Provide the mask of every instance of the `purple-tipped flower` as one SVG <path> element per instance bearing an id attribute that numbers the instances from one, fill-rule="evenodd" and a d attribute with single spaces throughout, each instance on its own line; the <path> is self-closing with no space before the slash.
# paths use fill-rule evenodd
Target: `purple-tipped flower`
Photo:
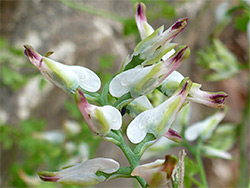
<path id="1" fill-rule="evenodd" d="M 190 97 L 187 98 L 190 100 L 190 101 L 199 103 L 216 108 L 224 108 L 225 106 L 225 98 L 229 96 L 224 92 L 209 92 L 200 90 L 201 86 L 201 84 L 194 83 L 190 92 Z"/>
<path id="2" fill-rule="evenodd" d="M 147 59 L 155 53 L 157 49 L 164 49 L 163 51 L 168 48 L 165 46 L 169 46 L 169 50 L 170 50 L 176 46 L 171 45 L 170 43 L 175 37 L 177 35 L 182 31 L 183 31 L 186 26 L 188 22 L 188 18 L 184 18 L 179 20 L 174 24 L 167 30 L 163 32 L 163 26 L 156 30 L 156 31 L 136 45 L 133 55 L 136 56 L 136 55 L 140 55 L 140 59 L 144 59 L 145 60 Z M 161 55 L 162 56 L 165 54 Z"/>
<path id="3" fill-rule="evenodd" d="M 115 97 L 120 97 L 125 94 L 130 92 L 132 97 L 136 98 L 151 92 L 152 91 L 161 84 L 162 81 L 183 63 L 186 58 L 190 55 L 190 49 L 187 47 L 183 47 L 171 58 L 165 61 L 160 62 L 151 66 L 145 66 L 147 67 L 140 66 L 130 69 L 121 73 L 114 77 L 110 84 L 109 89 L 111 95 Z"/>
<path id="4" fill-rule="evenodd" d="M 146 164 L 137 166 L 132 172 L 131 175 L 134 176 L 139 176 L 145 179 L 145 180 L 150 187 L 160 187 L 167 184 L 167 183 L 170 179 L 172 175 L 172 173 L 178 161 L 179 160 L 175 157 L 170 155 L 166 155 L 165 160 L 159 160 L 159 159 L 151 163 Z"/>
<path id="5" fill-rule="evenodd" d="M 143 3 L 139 2 L 135 5 L 135 19 L 137 26 L 138 29 L 142 40 L 146 38 L 147 36 L 151 35 L 154 31 L 154 29 L 148 24 L 146 14 L 146 7 Z"/>
<path id="6" fill-rule="evenodd" d="M 81 164 L 77 164 L 73 166 L 64 169 L 58 172 L 51 172 L 43 171 L 38 173 L 41 179 L 45 181 L 56 182 L 66 185 L 73 185 L 88 186 L 97 184 L 102 182 L 106 180 L 107 178 L 103 176 L 98 176 L 95 174 L 99 171 L 103 172 L 108 174 L 116 172 L 119 168 L 120 167 L 119 163 L 113 160 L 114 159 L 104 158 L 95 158 L 97 159 L 92 159 L 85 162 Z"/>
<path id="7" fill-rule="evenodd" d="M 120 113 L 115 107 L 108 105 L 101 107 L 89 104 L 86 99 L 83 93 L 78 89 L 77 88 L 75 95 L 75 100 L 79 109 L 91 131 L 99 135 L 103 136 L 107 135 L 110 131 L 112 129 L 116 130 L 120 129 L 120 128 L 122 124 L 122 117 Z"/>
<path id="8" fill-rule="evenodd" d="M 36 52 L 32 47 L 28 45 L 24 45 L 25 49 L 24 53 L 28 58 L 32 64 L 36 66 L 38 69 L 44 76 L 47 79 L 58 87 L 69 93 L 74 93 L 77 88 L 81 88 L 90 92 L 95 92 L 99 90 L 101 85 L 101 82 L 98 76 L 92 71 L 84 67 L 78 66 L 71 66 L 65 65 L 48 58 L 48 56 L 52 54 L 52 52 L 48 52 L 45 56 L 43 56 Z"/>
<path id="9" fill-rule="evenodd" d="M 166 132 L 164 136 L 169 139 L 177 143 L 181 143 L 182 142 L 182 138 L 179 134 L 179 133 L 170 128 L 169 129 L 167 133 Z"/>
<path id="10" fill-rule="evenodd" d="M 194 82 L 187 98 L 189 101 L 199 103 L 208 106 L 216 108 L 224 108 L 225 106 L 225 99 L 228 95 L 224 92 L 211 92 L 203 91 L 199 88 L 201 88 L 201 84 L 195 83 Z M 173 71 L 162 83 L 161 90 L 165 95 L 170 96 L 174 93 L 182 79 L 184 79 L 183 75 L 176 71 Z"/>
<path id="11" fill-rule="evenodd" d="M 128 126 L 127 130 L 127 134 L 128 138 L 132 143 L 136 144 L 142 141 L 148 133 L 154 134 L 153 135 L 157 138 L 158 138 L 164 135 L 169 129 L 176 116 L 185 100 L 189 92 L 192 82 L 186 78 L 181 83 L 178 89 L 174 95 L 161 104 L 155 108 L 147 110 L 138 115 Z"/>

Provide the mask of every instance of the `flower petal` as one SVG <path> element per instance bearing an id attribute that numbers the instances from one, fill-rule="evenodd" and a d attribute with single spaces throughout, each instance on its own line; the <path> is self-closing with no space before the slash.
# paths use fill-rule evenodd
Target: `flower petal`
<path id="1" fill-rule="evenodd" d="M 87 91 L 91 92 L 95 92 L 99 90 L 101 86 L 101 82 L 100 79 L 94 72 L 87 68 L 79 66 L 70 66 L 69 68 L 75 73 L 76 73 L 79 78 L 79 87 Z"/>

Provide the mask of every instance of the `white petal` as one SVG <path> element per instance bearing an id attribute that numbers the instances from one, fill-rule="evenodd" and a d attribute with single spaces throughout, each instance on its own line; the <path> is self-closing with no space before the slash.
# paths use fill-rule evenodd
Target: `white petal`
<path id="1" fill-rule="evenodd" d="M 121 114 L 115 107 L 107 105 L 107 106 L 100 107 L 96 107 L 98 108 L 102 111 L 109 124 L 111 129 L 117 130 L 121 128 L 122 122 L 122 118 Z"/>
<path id="2" fill-rule="evenodd" d="M 138 73 L 141 70 L 137 68 L 132 68 L 134 69 L 130 69 L 119 74 L 113 78 L 110 84 L 109 89 L 110 94 L 115 97 L 120 97 L 125 94 L 129 92 L 131 84 L 135 81 L 135 77 Z"/>
<path id="3" fill-rule="evenodd" d="M 145 137 L 147 133 L 149 124 L 151 123 L 152 119 L 152 110 L 147 110 L 138 115 L 129 125 L 127 129 L 127 135 L 129 139 L 132 143 L 136 144 L 142 141 Z"/>
<path id="4" fill-rule="evenodd" d="M 58 182 L 63 184 L 70 185 L 70 184 L 79 185 L 83 186 L 92 185 L 105 181 L 106 178 L 102 176 L 97 176 L 95 172 L 100 171 L 107 173 L 111 173 L 116 172 L 119 168 L 120 167 L 119 163 L 113 160 L 114 159 L 102 158 L 96 158 L 87 161 L 82 164 L 78 164 L 72 167 L 70 167 L 57 173 L 59 177 L 61 177 Z"/>
<path id="5" fill-rule="evenodd" d="M 53 83 L 58 87 L 66 91 L 73 93 L 78 86 L 79 82 L 79 78 L 77 74 L 68 68 L 71 67 L 66 65 L 65 65 L 48 58 L 44 57 L 43 58 L 43 63 L 41 67 L 41 71 L 47 79 Z"/>
<path id="6" fill-rule="evenodd" d="M 175 49 L 172 49 L 172 50 L 168 52 L 162 57 L 163 61 L 165 61 L 171 57 L 175 52 Z"/>
<path id="7" fill-rule="evenodd" d="M 202 154 L 208 156 L 212 157 L 216 157 L 224 159 L 228 159 L 228 160 L 232 159 L 232 155 L 229 153 L 225 151 L 216 149 L 217 148 L 213 148 L 209 146 L 203 146 L 202 149 Z"/>
<path id="8" fill-rule="evenodd" d="M 79 79 L 79 85 L 81 88 L 90 92 L 95 92 L 99 90 L 101 86 L 101 82 L 100 79 L 94 72 L 87 68 L 79 66 L 70 66 L 69 68 L 78 75 Z"/>

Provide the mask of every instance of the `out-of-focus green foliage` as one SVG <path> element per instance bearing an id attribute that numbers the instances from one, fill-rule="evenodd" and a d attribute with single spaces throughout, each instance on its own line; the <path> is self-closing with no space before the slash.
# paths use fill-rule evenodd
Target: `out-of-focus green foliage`
<path id="1" fill-rule="evenodd" d="M 213 70 L 213 72 L 209 74 L 205 75 L 204 79 L 207 81 L 218 81 L 231 78 L 232 77 L 239 72 L 239 65 L 237 59 L 234 54 L 227 49 L 227 47 L 222 44 L 223 43 L 218 40 L 220 39 L 213 39 L 212 44 L 211 46 L 207 46 L 205 50 L 202 50 L 198 51 L 198 54 L 199 58 L 197 62 L 199 65 L 207 69 Z"/>
<path id="2" fill-rule="evenodd" d="M 26 61 L 24 54 L 23 56 L 23 51 L 14 47 L 10 46 L 6 40 L 2 38 L 0 38 L 0 48 L 1 52 L 0 56 L 1 76 L 1 80 L 0 80 L 2 85 L 5 86 L 9 87 L 15 91 L 25 85 L 25 84 L 28 80 L 30 78 L 35 74 L 30 72 L 25 72 L 25 74 L 21 73 L 22 68 L 26 68 L 30 66 L 31 68 L 30 63 L 26 64 L 27 60 Z"/>
<path id="3" fill-rule="evenodd" d="M 232 16 L 234 15 L 232 14 L 236 14 L 236 15 L 233 21 L 235 28 L 239 30 L 240 31 L 245 31 L 245 33 L 247 29 L 247 25 L 250 20 L 250 4 L 245 1 L 241 0 L 239 5 L 232 8 L 228 11 L 228 14 Z"/>
<path id="4" fill-rule="evenodd" d="M 195 180 L 194 176 L 199 172 L 199 168 L 197 164 L 191 159 L 187 157 L 185 157 L 184 160 L 185 168 L 185 172 L 189 172 L 187 173 L 185 173 L 184 178 L 184 185 L 185 185 L 184 187 L 188 188 L 192 187 L 193 183 L 196 183 L 197 179 L 195 182 Z"/>

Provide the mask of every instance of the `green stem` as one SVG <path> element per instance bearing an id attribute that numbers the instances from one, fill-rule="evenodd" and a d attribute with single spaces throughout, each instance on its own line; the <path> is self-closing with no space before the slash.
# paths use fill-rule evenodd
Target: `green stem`
<path id="1" fill-rule="evenodd" d="M 244 112 L 243 117 L 242 123 L 240 125 L 239 137 L 239 141 L 240 145 L 239 144 L 240 160 L 240 170 L 239 183 L 239 187 L 247 187 L 247 186 L 249 179 L 248 179 L 250 174 L 249 165 L 248 165 L 250 161 L 249 160 L 250 155 L 249 154 L 248 150 L 249 136 L 248 137 L 250 130 L 249 131 L 250 119 L 250 115 L 249 117 L 250 111 L 250 91 L 248 90 L 248 97 Z M 248 84 L 249 85 L 248 89 L 250 88 L 250 74 Z"/>
<path id="2" fill-rule="evenodd" d="M 201 182 L 203 185 L 203 187 L 208 187 L 207 180 L 206 181 L 206 176 L 203 163 L 201 157 L 200 153 L 201 149 L 201 140 L 199 139 L 197 143 L 196 148 L 194 155 L 199 168 Z"/>
<path id="3" fill-rule="evenodd" d="M 189 150 L 193 155 L 194 156 L 196 161 L 199 168 L 200 178 L 202 185 L 202 187 L 208 187 L 207 183 L 206 176 L 203 163 L 200 155 L 201 147 L 202 146 L 201 143 L 202 143 L 200 139 L 197 142 L 197 144 L 195 148 L 191 145 L 190 146 L 189 142 L 184 139 L 183 140 L 181 144 Z"/>
<path id="4" fill-rule="evenodd" d="M 128 160 L 131 166 L 131 173 L 133 169 L 140 164 L 139 162 L 140 158 L 140 155 L 136 155 L 127 144 L 124 139 L 120 131 L 112 131 L 115 133 L 120 137 L 119 144 L 116 145 L 121 149 Z M 145 188 L 147 185 L 144 179 L 138 176 L 135 176 L 135 177 L 142 187 Z"/>

